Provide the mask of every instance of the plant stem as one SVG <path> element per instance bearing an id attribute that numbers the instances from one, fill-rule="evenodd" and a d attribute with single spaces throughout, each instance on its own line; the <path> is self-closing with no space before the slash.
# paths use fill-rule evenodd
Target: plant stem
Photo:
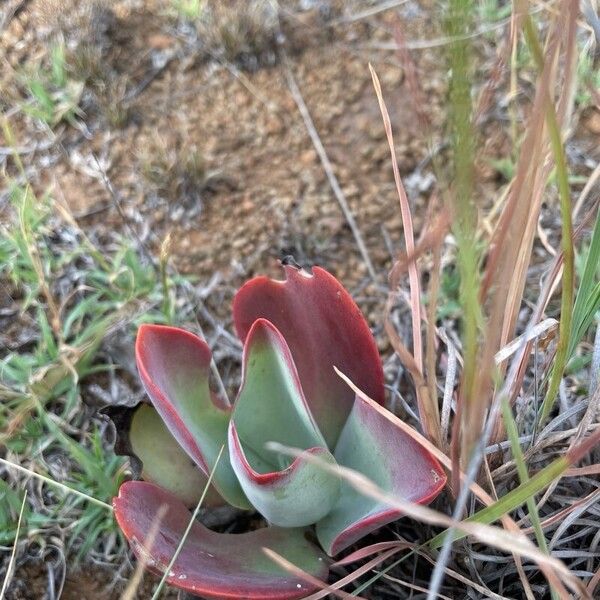
<path id="1" fill-rule="evenodd" d="M 559 330 L 559 338 L 552 372 L 546 395 L 542 404 L 540 422 L 545 421 L 553 406 L 567 361 L 573 314 L 574 284 L 574 251 L 572 237 L 573 231 L 568 171 L 560 129 L 555 108 L 550 96 L 548 95 L 546 105 L 546 118 L 551 146 L 556 166 L 556 173 L 560 202 L 562 225 L 562 240 L 563 264 L 561 310 Z M 527 15 L 524 20 L 524 32 L 526 41 L 531 51 L 539 71 L 544 69 L 544 59 L 542 50 L 531 16 Z"/>

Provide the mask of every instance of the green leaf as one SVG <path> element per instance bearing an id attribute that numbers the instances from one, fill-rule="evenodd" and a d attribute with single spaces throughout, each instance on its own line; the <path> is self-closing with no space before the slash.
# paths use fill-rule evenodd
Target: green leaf
<path id="1" fill-rule="evenodd" d="M 143 465 L 141 474 L 143 479 L 154 483 L 172 493 L 188 506 L 195 506 L 202 495 L 207 482 L 207 477 L 183 450 L 169 431 L 155 409 L 147 404 L 140 404 L 130 420 L 129 441 L 133 452 L 141 461 Z M 223 504 L 223 501 L 211 485 L 204 503 L 207 507 Z"/>
<path id="2" fill-rule="evenodd" d="M 357 396 L 351 413 L 338 441 L 334 454 L 338 464 L 362 473 L 386 492 L 413 502 L 424 504 L 433 500 L 444 487 L 446 480 L 445 473 L 435 458 L 414 439 L 399 427 L 397 417 L 374 402 Z M 369 533 L 402 516 L 401 512 L 364 495 L 344 481 L 339 501 L 330 514 L 317 524 L 317 536 L 323 548 L 331 555 L 335 555 Z"/>
<path id="3" fill-rule="evenodd" d="M 248 498 L 267 520 L 276 525 L 288 527 L 310 525 L 325 516 L 337 500 L 340 487 L 339 480 L 303 456 L 293 460 L 265 448 L 265 443 L 275 441 L 304 449 L 331 464 L 335 462 L 308 408 L 288 346 L 278 330 L 269 321 L 258 319 L 247 336 L 244 352 L 243 382 L 235 405 L 229 432 L 229 447 L 231 463 Z"/>
<path id="4" fill-rule="evenodd" d="M 527 502 L 527 500 L 549 485 L 556 479 L 561 476 L 563 472 L 569 468 L 570 462 L 564 457 L 560 457 L 516 488 L 503 496 L 493 504 L 482 509 L 465 520 L 465 522 L 472 522 L 490 524 L 500 519 L 504 515 Z M 435 549 L 441 547 L 447 534 L 446 531 L 437 535 L 429 542 L 429 546 Z M 453 535 L 454 541 L 464 538 L 467 534 L 456 530 Z"/>
<path id="5" fill-rule="evenodd" d="M 154 325 L 141 325 L 136 342 L 136 357 L 139 373 L 145 388 L 153 404 L 173 436 L 184 450 L 207 476 L 215 463 L 221 447 L 227 443 L 227 431 L 231 410 L 220 400 L 213 397 L 209 387 L 209 376 L 211 356 L 210 350 L 204 341 L 191 333 L 179 328 Z M 250 508 L 229 461 L 220 461 L 213 478 L 214 486 L 229 503 L 240 508 Z"/>

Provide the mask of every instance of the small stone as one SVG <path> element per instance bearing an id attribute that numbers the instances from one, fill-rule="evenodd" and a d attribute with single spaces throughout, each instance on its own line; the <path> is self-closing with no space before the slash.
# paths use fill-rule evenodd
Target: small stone
<path id="1" fill-rule="evenodd" d="M 242 201 L 241 206 L 241 208 L 242 212 L 246 213 L 250 213 L 254 210 L 255 206 L 251 199 L 247 197 Z"/>
<path id="2" fill-rule="evenodd" d="M 304 166 L 311 166 L 316 162 L 317 158 L 317 154 L 315 150 L 311 148 L 302 152 L 300 155 L 300 163 Z"/>
<path id="3" fill-rule="evenodd" d="M 270 135 L 275 135 L 281 133 L 283 129 L 283 124 L 281 119 L 277 116 L 273 116 L 267 121 L 266 126 L 266 132 Z"/>
<path id="4" fill-rule="evenodd" d="M 157 50 L 165 50 L 173 45 L 174 39 L 170 36 L 159 33 L 151 35 L 148 39 L 148 43 L 151 48 Z"/>
<path id="5" fill-rule="evenodd" d="M 399 86 L 402 82 L 404 78 L 404 74 L 402 70 L 398 68 L 395 68 L 384 72 L 382 76 L 382 82 L 383 86 L 391 88 Z"/>
<path id="6" fill-rule="evenodd" d="M 585 126 L 591 133 L 596 134 L 600 134 L 600 111 L 593 109 L 590 114 L 585 120 Z"/>

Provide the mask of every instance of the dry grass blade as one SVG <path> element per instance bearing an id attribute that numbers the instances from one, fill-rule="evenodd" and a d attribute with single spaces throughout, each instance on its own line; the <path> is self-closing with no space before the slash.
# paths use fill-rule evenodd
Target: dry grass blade
<path id="1" fill-rule="evenodd" d="M 480 364 L 481 368 L 475 386 L 475 395 L 486 400 L 479 403 L 479 411 L 472 421 L 479 426 L 488 403 L 491 381 L 488 374 L 492 371 L 494 355 L 505 345 L 512 334 L 520 305 L 542 198 L 543 185 L 549 172 L 545 158 L 549 152 L 544 133 L 544 106 L 548 102 L 547 93 L 553 73 L 550 59 L 539 79 L 526 136 L 521 149 L 515 178 L 511 185 L 509 197 L 495 233 L 481 289 L 481 299 L 491 295 L 491 304 L 486 332 L 486 341 Z M 558 51 L 558 38 L 555 31 L 548 52 L 553 58 Z M 493 438 L 498 439 L 502 436 L 500 420 Z M 471 436 L 479 436 L 478 426 Z"/>
<path id="2" fill-rule="evenodd" d="M 575 221 L 581 209 L 588 197 L 591 192 L 600 178 L 600 163 L 598 163 L 591 175 L 588 178 L 584 187 L 579 195 L 574 207 L 573 212 L 573 220 Z"/>
<path id="3" fill-rule="evenodd" d="M 590 494 L 583 502 L 575 504 L 571 507 L 568 514 L 564 514 L 548 545 L 551 550 L 555 551 L 563 535 L 576 519 L 591 506 L 595 505 L 598 498 L 599 489 L 596 494 Z"/>
<path id="4" fill-rule="evenodd" d="M 355 219 L 340 186 L 332 166 L 299 88 L 288 65 L 286 65 L 286 75 L 290 91 L 296 103 L 312 142 L 321 162 L 331 187 L 355 239 L 357 245 L 372 280 L 377 281 L 377 275 Z"/>
<path id="5" fill-rule="evenodd" d="M 432 259 L 433 263 L 430 277 L 427 310 L 426 337 L 426 378 L 428 385 L 428 395 L 432 403 L 435 403 L 438 413 L 437 417 L 439 425 L 439 440 L 440 448 L 444 448 L 447 443 L 447 424 L 444 428 L 444 409 L 440 417 L 439 411 L 437 389 L 436 356 L 436 313 L 439 299 L 441 272 L 441 243 L 435 245 Z M 449 358 L 448 365 L 452 362 Z"/>
<path id="6" fill-rule="evenodd" d="M 599 567 L 594 576 L 590 581 L 587 588 L 587 592 L 589 593 L 590 597 L 593 597 L 595 592 L 596 588 L 600 582 L 600 567 Z"/>
<path id="7" fill-rule="evenodd" d="M 471 587 L 482 595 L 482 597 L 489 598 L 492 600 L 510 600 L 506 597 L 495 593 L 483 586 L 467 578 L 456 571 L 446 566 L 445 572 L 448 576 L 453 578 L 470 587 Z M 426 554 L 424 553 L 419 553 L 434 566 L 436 564 L 435 560 Z M 530 589 L 531 597 L 534 597 Z"/>
<path id="8" fill-rule="evenodd" d="M 341 560 L 335 563 L 335 565 L 344 565 L 364 557 L 366 552 L 370 552 L 381 551 L 396 547 L 399 549 L 409 549 L 423 558 L 433 565 L 437 564 L 438 557 L 433 557 L 425 551 L 423 546 L 400 541 L 392 542 L 381 542 L 355 552 Z M 445 566 L 445 572 L 449 577 L 453 578 L 480 593 L 485 597 L 494 600 L 510 600 L 506 597 L 495 593 L 483 586 L 471 580 L 450 568 Z M 387 572 L 399 562 L 398 561 L 377 573 L 381 576 L 387 578 Z M 525 587 L 525 589 L 528 593 L 530 598 L 535 598 L 529 588 Z M 336 585 L 341 582 L 336 582 Z"/>
<path id="9" fill-rule="evenodd" d="M 448 437 L 452 401 L 457 369 L 457 353 L 453 343 L 449 341 L 448 346 L 448 355 L 447 368 L 444 387 L 441 416 L 441 431 L 442 439 L 445 445 L 444 448 L 447 448 L 449 442 Z"/>
<path id="10" fill-rule="evenodd" d="M 600 464 L 588 465 L 590 466 L 572 468 L 567 470 L 564 475 L 564 477 L 577 477 L 595 475 L 600 475 Z"/>
<path id="11" fill-rule="evenodd" d="M 409 40 L 405 42 L 402 47 L 411 50 L 425 50 L 450 45 L 458 41 L 462 41 L 474 39 L 503 28 L 510 24 L 510 17 L 501 20 L 494 24 L 480 29 L 472 33 L 455 36 L 446 36 L 428 40 Z M 400 50 L 396 42 L 372 42 L 372 43 L 356 46 L 360 48 L 394 51 Z"/>
<path id="12" fill-rule="evenodd" d="M 529 328 L 533 328 L 540 322 L 552 295 L 558 286 L 563 264 L 563 253 L 559 252 L 554 259 L 548 275 L 545 280 L 528 325 Z M 523 383 L 525 377 L 527 362 L 526 358 L 531 352 L 533 341 L 529 341 L 520 352 L 520 359 L 521 365 L 519 369 L 512 378 L 509 372 L 506 382 L 510 390 L 510 397 L 512 402 L 516 398 Z M 598 202 L 595 202 L 586 213 L 577 227 L 573 235 L 573 244 L 577 243 L 580 239 L 596 214 L 598 207 Z M 501 428 L 499 428 L 493 437 L 494 441 L 499 441 L 501 438 Z"/>
<path id="13" fill-rule="evenodd" d="M 600 382 L 600 322 L 596 329 L 594 344 L 594 348 L 592 356 L 591 367 L 591 377 L 589 389 L 590 393 L 594 393 L 599 386 Z"/>
<path id="14" fill-rule="evenodd" d="M 558 321 L 552 318 L 548 318 L 543 321 L 526 330 L 524 333 L 518 336 L 499 350 L 495 356 L 495 361 L 498 365 L 506 360 L 512 355 L 522 348 L 524 344 L 538 338 L 543 334 L 548 334 L 549 331 L 554 331 L 558 326 Z"/>
<path id="15" fill-rule="evenodd" d="M 15 562 L 19 536 L 21 528 L 22 519 L 26 503 L 27 495 L 27 489 L 23 496 L 16 529 L 15 539 L 8 564 L 6 568 L 6 573 L 0 593 L 0 600 L 4 600 L 6 592 L 10 583 Z"/>
<path id="16" fill-rule="evenodd" d="M 402 549 L 404 547 L 397 547 L 386 551 L 366 563 L 348 575 L 328 586 L 333 589 L 338 589 L 354 581 L 363 575 L 372 571 L 372 569 L 382 562 L 386 560 Z M 326 597 L 329 592 L 323 590 L 303 599 L 306 600 L 319 600 L 322 598 Z"/>
<path id="17" fill-rule="evenodd" d="M 412 590 L 419 591 L 419 592 L 430 593 L 428 589 L 418 585 L 404 581 L 396 577 L 394 577 L 386 573 L 382 575 L 383 578 L 395 583 L 401 586 L 407 587 Z M 440 598 L 443 600 L 453 600 L 448 596 L 447 596 L 438 592 L 434 593 L 434 598 Z"/>
<path id="18" fill-rule="evenodd" d="M 399 357 L 401 362 L 408 370 L 412 378 L 418 393 L 425 394 L 435 403 L 435 410 L 437 410 L 437 397 L 435 391 L 435 368 L 428 367 L 428 375 L 429 381 L 426 381 L 415 359 L 401 339 L 390 317 L 394 302 L 394 295 L 390 293 L 386 302 L 384 327 L 392 346 Z M 389 274 L 391 288 L 397 288 L 402 274 L 423 254 L 429 250 L 435 251 L 441 244 L 450 224 L 448 214 L 444 212 L 434 222 L 430 228 L 423 234 L 412 253 L 408 253 L 398 257 Z M 433 319 L 427 318 L 428 337 L 428 352 L 434 349 L 434 342 L 431 342 L 431 335 L 436 333 Z M 434 304 L 431 300 L 430 307 L 434 309 Z M 434 391 L 430 392 L 433 386 Z"/>
<path id="19" fill-rule="evenodd" d="M 435 510 L 395 496 L 384 491 L 362 474 L 349 468 L 329 464 L 318 457 L 308 455 L 301 449 L 288 447 L 275 442 L 270 442 L 265 445 L 269 450 L 296 457 L 300 456 L 323 469 L 342 479 L 360 493 L 390 507 L 398 510 L 407 516 L 427 524 L 458 530 L 477 539 L 483 543 L 534 561 L 545 568 L 544 572 L 551 583 L 563 598 L 570 597 L 564 586 L 563 581 L 576 593 L 582 593 L 583 587 L 579 579 L 573 575 L 563 562 L 542 552 L 524 535 L 508 532 L 498 527 L 470 521 L 457 521 Z"/>
<path id="20" fill-rule="evenodd" d="M 332 21 L 331 25 L 344 24 L 348 24 L 363 20 L 389 10 L 400 7 L 401 5 L 406 4 L 409 0 L 390 0 L 382 2 L 376 4 L 376 5 L 362 11 L 342 17 Z"/>
<path id="21" fill-rule="evenodd" d="M 407 252 L 398 256 L 392 267 L 389 277 L 394 281 L 398 281 L 402 274 L 426 252 L 434 249 L 441 244 L 450 226 L 450 217 L 448 211 L 442 209 L 441 214 L 437 215 L 430 228 L 422 233 L 412 252 Z"/>
<path id="22" fill-rule="evenodd" d="M 150 557 L 144 552 L 138 561 L 134 572 L 120 600 L 135 600 L 136 593 L 141 583 Z M 152 547 L 160 528 L 161 523 L 167 512 L 167 506 L 163 505 L 159 509 L 146 538 L 140 547 Z"/>
<path id="23" fill-rule="evenodd" d="M 429 136 L 433 133 L 431 129 L 431 121 L 425 109 L 427 105 L 427 100 L 419 80 L 418 72 L 418 68 L 407 45 L 407 41 L 404 33 L 407 24 L 398 16 L 397 18 L 398 22 L 394 25 L 394 35 L 398 48 L 398 57 L 401 65 L 405 73 L 406 83 L 412 102 L 412 109 L 417 117 L 419 124 L 419 128 L 423 131 L 427 131 Z"/>
<path id="24" fill-rule="evenodd" d="M 596 499 L 600 498 L 600 490 L 597 490 L 589 494 L 584 498 L 575 501 L 569 506 L 560 510 L 546 518 L 542 521 L 542 529 L 547 529 L 557 523 L 561 522 L 579 506 L 588 502 L 593 498 Z M 533 533 L 533 527 L 527 527 L 521 531 L 526 535 Z M 564 477 L 568 477 L 568 473 L 572 469 L 568 469 L 565 473 Z"/>
<path id="25" fill-rule="evenodd" d="M 337 561 L 332 566 L 343 566 L 382 552 L 392 549 L 396 550 L 409 549 L 415 549 L 416 545 L 412 543 L 403 541 L 391 541 L 387 542 L 379 542 L 359 549 Z"/>
<path id="26" fill-rule="evenodd" d="M 369 65 L 370 72 L 382 115 L 387 139 L 391 154 L 394 178 L 399 198 L 403 225 L 406 250 L 408 255 L 414 254 L 415 246 L 412 219 L 409 202 L 400 177 L 395 151 L 391 122 L 383 97 L 380 83 L 376 73 L 371 65 Z M 415 261 L 411 261 L 408 268 L 409 275 L 413 325 L 413 352 L 418 368 L 423 372 L 423 363 L 421 333 L 421 314 L 419 273 Z"/>
<path id="27" fill-rule="evenodd" d="M 40 480 L 50 485 L 58 488 L 70 494 L 76 495 L 90 502 L 107 509 L 108 510 L 113 511 L 113 507 L 111 505 L 86 494 L 43 475 L 21 466 L 1 458 L 0 459 L 0 464 L 27 474 Z"/>
<path id="28" fill-rule="evenodd" d="M 370 64 L 369 67 L 383 120 L 387 139 L 390 150 L 395 183 L 400 203 L 406 250 L 407 255 L 414 255 L 415 247 L 412 219 L 409 202 L 402 182 L 396 157 L 391 122 L 383 97 L 380 83 L 374 68 Z M 413 354 L 416 367 L 422 378 L 423 374 L 423 355 L 421 331 L 421 295 L 419 275 L 415 257 L 408 267 L 412 316 L 412 326 Z M 428 437 L 435 442 L 437 446 L 441 447 L 440 417 L 437 396 L 431 397 L 428 387 L 417 381 L 416 390 L 421 424 Z"/>
<path id="29" fill-rule="evenodd" d="M 343 591 L 332 587 L 298 567 L 271 549 L 264 547 L 261 549 L 272 561 L 288 572 L 301 579 L 302 579 L 311 584 L 322 589 L 326 593 L 341 598 L 344 600 L 349 600 L 355 598 L 366 600 L 359 596 L 355 596 Z"/>
<path id="30" fill-rule="evenodd" d="M 596 389 L 590 395 L 588 402 L 588 406 L 585 413 L 578 426 L 576 434 L 573 437 L 569 445 L 569 450 L 571 450 L 585 435 L 590 429 L 596 420 L 600 410 L 600 386 L 596 386 Z"/>

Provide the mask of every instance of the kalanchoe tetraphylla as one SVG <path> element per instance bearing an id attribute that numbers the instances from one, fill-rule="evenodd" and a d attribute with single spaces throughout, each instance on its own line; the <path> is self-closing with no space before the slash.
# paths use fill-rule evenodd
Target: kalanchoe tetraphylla
<path id="1" fill-rule="evenodd" d="M 398 427 L 396 418 L 381 407 L 384 400 L 383 372 L 375 343 L 363 316 L 347 292 L 333 276 L 316 266 L 311 274 L 287 264 L 285 282 L 258 276 L 238 290 L 233 306 L 235 329 L 244 343 L 242 385 L 232 408 L 209 389 L 210 352 L 206 342 L 190 333 L 173 327 L 143 325 L 139 331 L 135 350 L 139 372 L 153 406 L 141 405 L 130 421 L 130 447 L 144 464 L 142 475 L 146 480 L 123 483 L 114 504 L 117 521 L 137 554 L 144 556 L 150 569 L 165 571 L 191 518 L 188 508 L 196 502 L 214 466 L 210 503 L 226 502 L 239 508 L 256 509 L 269 522 L 269 527 L 237 535 L 215 533 L 195 522 L 167 579 L 170 584 L 208 598 L 301 599 L 315 588 L 276 565 L 261 550 L 267 546 L 314 577 L 325 579 L 329 570 L 323 551 L 305 537 L 311 525 L 323 550 L 332 557 L 375 529 L 400 517 L 400 512 L 364 496 L 319 465 L 321 461 L 354 469 L 364 474 L 386 491 L 413 502 L 428 503 L 441 491 L 447 479 L 439 464 L 420 444 Z M 169 507 L 151 548 L 142 546 L 162 505 Z M 305 450 L 294 460 L 266 448 L 269 440 Z M 372 401 L 356 395 L 334 371 L 334 366 L 349 377 Z M 215 468 L 215 462 L 222 445 L 227 449 Z"/>

